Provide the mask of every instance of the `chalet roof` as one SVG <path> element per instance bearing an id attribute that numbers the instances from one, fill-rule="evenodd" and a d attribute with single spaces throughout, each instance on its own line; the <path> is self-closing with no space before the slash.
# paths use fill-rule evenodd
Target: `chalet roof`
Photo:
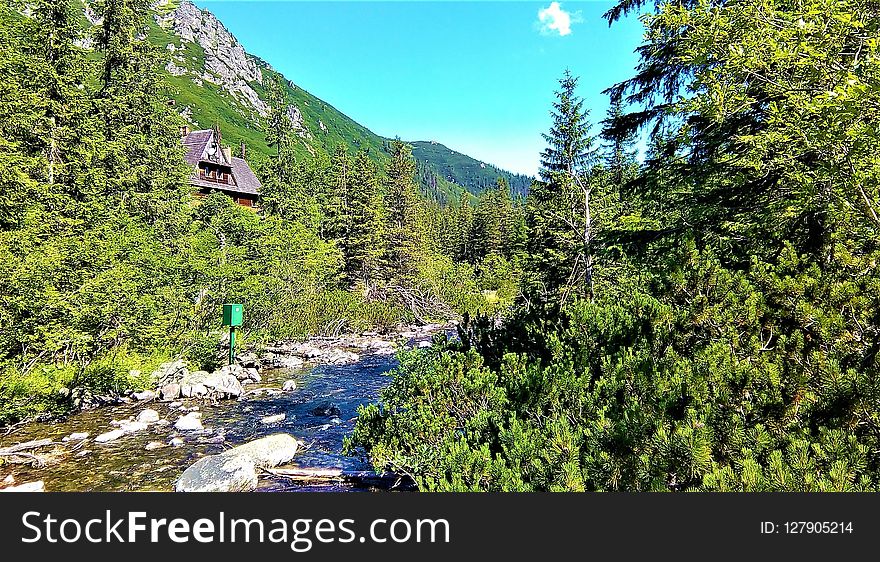
<path id="1" fill-rule="evenodd" d="M 204 154 L 208 144 L 213 138 L 213 130 L 199 130 L 190 132 L 183 137 L 183 144 L 188 149 L 185 157 L 186 163 L 195 167 Z"/>
<path id="2" fill-rule="evenodd" d="M 189 165 L 194 167 L 193 174 L 190 178 L 190 184 L 195 187 L 215 189 L 220 191 L 253 195 L 258 195 L 261 184 L 247 163 L 244 159 L 232 157 L 230 163 L 214 138 L 214 131 L 210 129 L 189 132 L 181 139 L 187 150 L 185 160 Z M 231 167 L 232 183 L 223 184 L 200 178 L 199 173 L 199 162 Z M 209 154 L 209 148 L 215 148 L 214 154 Z"/>
<path id="3" fill-rule="evenodd" d="M 243 193 L 258 194 L 261 184 L 245 160 L 241 158 L 232 157 L 233 175 L 237 184 L 238 190 Z"/>

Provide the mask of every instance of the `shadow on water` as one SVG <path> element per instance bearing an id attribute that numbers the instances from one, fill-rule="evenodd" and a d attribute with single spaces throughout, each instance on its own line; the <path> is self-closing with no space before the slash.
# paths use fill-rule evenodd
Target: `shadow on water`
<path id="1" fill-rule="evenodd" d="M 44 480 L 47 491 L 125 491 L 170 490 L 183 470 L 199 458 L 274 433 L 290 433 L 306 445 L 290 465 L 299 467 L 368 470 L 372 467 L 360 459 L 342 455 L 343 438 L 353 429 L 359 405 L 377 401 L 380 390 L 390 381 L 386 373 L 398 365 L 394 355 L 364 354 L 358 362 L 346 365 L 319 365 L 308 370 L 292 371 L 283 369 L 263 371 L 263 383 L 245 387 L 247 391 L 256 388 L 279 389 L 286 379 L 296 379 L 297 389 L 291 392 L 260 393 L 240 401 L 228 400 L 211 403 L 193 400 L 184 401 L 183 408 L 197 406 L 202 415 L 203 432 L 179 432 L 172 425 L 185 411 L 161 402 L 126 404 L 78 413 L 56 423 L 27 425 L 6 436 L 0 435 L 0 447 L 37 439 L 50 438 L 59 444 L 39 450 L 55 458 L 47 466 L 38 467 L 22 464 L 0 465 L 0 481 L 11 474 L 17 483 Z M 93 442 L 97 435 L 112 430 L 111 421 L 125 419 L 151 407 L 171 423 L 165 426 L 151 425 L 148 429 L 105 444 Z M 258 491 L 333 491 L 358 489 L 342 485 L 304 485 L 281 478 L 262 477 Z M 174 437 L 184 438 L 184 445 L 147 451 L 145 447 L 150 442 L 168 443 Z M 90 432 L 89 439 L 79 443 L 61 443 L 62 438 L 75 432 Z M 262 418 L 279 414 L 285 414 L 283 421 L 264 424 Z"/>

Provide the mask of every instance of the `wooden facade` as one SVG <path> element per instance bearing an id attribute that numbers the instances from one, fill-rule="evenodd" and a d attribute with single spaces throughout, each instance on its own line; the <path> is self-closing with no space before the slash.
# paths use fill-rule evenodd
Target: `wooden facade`
<path id="1" fill-rule="evenodd" d="M 231 156 L 231 149 L 222 147 L 222 138 L 219 128 L 193 131 L 183 128 L 182 133 L 182 142 L 187 149 L 186 162 L 194 168 L 189 182 L 195 189 L 195 195 L 204 196 L 214 191 L 219 191 L 229 196 L 237 203 L 245 207 L 254 208 L 259 205 L 259 192 L 261 184 L 245 160 Z"/>

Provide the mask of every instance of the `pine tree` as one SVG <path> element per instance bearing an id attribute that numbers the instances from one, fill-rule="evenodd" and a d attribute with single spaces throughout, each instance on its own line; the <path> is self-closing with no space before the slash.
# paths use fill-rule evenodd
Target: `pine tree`
<path id="1" fill-rule="evenodd" d="M 455 233 L 455 242 L 453 254 L 455 261 L 462 262 L 467 262 L 472 260 L 471 233 L 474 216 L 474 210 L 470 201 L 470 194 L 467 192 L 462 192 L 455 213 L 454 223 Z"/>
<path id="2" fill-rule="evenodd" d="M 625 114 L 621 95 L 617 94 L 611 96 L 611 102 L 603 126 L 602 136 L 605 141 L 604 147 L 604 163 L 612 182 L 620 192 L 624 183 L 634 175 L 636 164 L 636 131 L 627 128 L 617 129 Z"/>
<path id="3" fill-rule="evenodd" d="M 584 101 L 575 94 L 578 80 L 567 68 L 559 82 L 560 86 L 555 95 L 557 99 L 553 104 L 552 118 L 553 123 L 549 132 L 542 135 L 549 146 L 542 152 L 540 175 L 542 180 L 548 183 L 553 183 L 556 174 L 562 174 L 569 178 L 576 177 L 593 164 L 596 157 L 594 138 L 590 135 L 589 110 L 583 108 Z"/>
<path id="4" fill-rule="evenodd" d="M 95 46 L 101 54 L 100 89 L 94 101 L 96 113 L 103 126 L 104 143 L 99 150 L 107 175 L 107 182 L 96 196 L 103 199 L 112 198 L 124 203 L 130 212 L 157 221 L 164 215 L 173 216 L 186 197 L 188 169 L 182 159 L 183 153 L 179 133 L 182 119 L 166 104 L 170 96 L 162 82 L 158 71 L 162 64 L 164 53 L 148 43 L 145 33 L 151 13 L 149 0 L 104 0 L 96 5 L 96 12 L 103 20 L 97 29 Z"/>
<path id="5" fill-rule="evenodd" d="M 324 218 L 321 227 L 321 233 L 324 239 L 339 241 L 347 235 L 349 224 L 349 217 L 350 204 L 349 187 L 352 177 L 352 162 L 343 144 L 339 144 L 335 148 L 333 155 L 330 161 L 330 168 L 327 176 L 326 191 L 323 197 L 323 214 Z"/>
<path id="6" fill-rule="evenodd" d="M 364 151 L 360 151 L 355 157 L 347 184 L 348 220 L 347 228 L 341 242 L 341 246 L 345 260 L 345 274 L 351 285 L 360 286 L 369 294 L 378 282 L 383 266 L 383 258 L 386 254 L 384 242 L 385 232 L 385 216 L 382 197 L 379 187 L 378 171 L 375 164 Z"/>
<path id="7" fill-rule="evenodd" d="M 266 120 L 266 143 L 276 150 L 276 172 L 281 177 L 282 181 L 289 181 L 289 177 L 285 177 L 286 170 L 291 170 L 296 159 L 293 150 L 295 137 L 292 123 L 288 114 L 288 105 L 285 93 L 283 80 L 279 74 L 273 74 L 267 83 L 269 111 Z"/>
<path id="8" fill-rule="evenodd" d="M 549 145 L 542 155 L 540 175 L 544 181 L 534 183 L 529 195 L 530 251 L 532 262 L 530 267 L 532 288 L 542 300 L 564 302 L 573 296 L 585 296 L 590 298 L 594 295 L 593 262 L 594 256 L 595 222 L 591 200 L 596 183 L 591 169 L 596 157 L 594 139 L 590 134 L 589 111 L 583 108 L 583 100 L 575 94 L 577 79 L 566 70 L 556 94 L 557 100 L 553 105 L 553 124 L 549 133 L 544 135 Z"/>
<path id="9" fill-rule="evenodd" d="M 412 278 L 415 272 L 415 264 L 422 249 L 421 244 L 424 235 L 418 222 L 419 206 L 417 187 L 414 180 L 417 167 L 413 159 L 410 146 L 397 139 L 391 143 L 390 152 L 391 160 L 387 170 L 387 187 L 385 199 L 385 205 L 387 209 L 387 247 L 388 251 L 387 264 L 390 270 L 390 276 L 401 280 Z"/>

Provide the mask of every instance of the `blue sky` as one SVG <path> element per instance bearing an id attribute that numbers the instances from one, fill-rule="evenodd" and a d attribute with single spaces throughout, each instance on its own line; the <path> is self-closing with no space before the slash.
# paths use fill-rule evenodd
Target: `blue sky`
<path id="1" fill-rule="evenodd" d="M 601 17 L 614 3 L 601 1 L 434 1 L 284 1 L 194 0 L 198 6 L 211 10 L 250 52 L 262 58 L 302 88 L 319 97 L 380 135 L 408 140 L 434 140 L 476 158 L 515 172 L 535 175 L 544 141 L 540 135 L 550 127 L 549 112 L 558 80 L 566 67 L 580 77 L 579 92 L 590 108 L 593 123 L 602 119 L 609 103 L 601 90 L 632 75 L 638 59 L 633 50 L 641 43 L 642 25 L 634 15 L 609 27 Z"/>

